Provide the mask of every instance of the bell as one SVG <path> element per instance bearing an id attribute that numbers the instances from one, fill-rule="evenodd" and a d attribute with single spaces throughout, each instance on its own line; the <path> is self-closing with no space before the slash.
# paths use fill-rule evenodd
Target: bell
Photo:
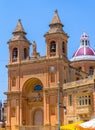
<path id="1" fill-rule="evenodd" d="M 51 49 L 54 50 L 55 50 L 55 45 L 52 45 Z"/>

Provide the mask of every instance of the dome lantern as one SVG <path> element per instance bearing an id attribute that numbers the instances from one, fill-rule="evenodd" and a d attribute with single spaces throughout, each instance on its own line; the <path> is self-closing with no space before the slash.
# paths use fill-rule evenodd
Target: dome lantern
<path id="1" fill-rule="evenodd" d="M 81 36 L 80 41 L 80 46 L 90 46 L 89 41 L 89 36 L 85 33 L 84 32 Z"/>

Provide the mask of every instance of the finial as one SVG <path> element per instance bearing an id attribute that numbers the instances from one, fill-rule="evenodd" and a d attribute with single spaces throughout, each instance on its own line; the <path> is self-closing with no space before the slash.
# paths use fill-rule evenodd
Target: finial
<path id="1" fill-rule="evenodd" d="M 58 13 L 57 9 L 56 8 L 55 13 Z"/>
<path id="2" fill-rule="evenodd" d="M 19 22 L 21 22 L 21 19 L 18 19 Z"/>
<path id="3" fill-rule="evenodd" d="M 33 44 L 37 42 L 33 41 Z"/>

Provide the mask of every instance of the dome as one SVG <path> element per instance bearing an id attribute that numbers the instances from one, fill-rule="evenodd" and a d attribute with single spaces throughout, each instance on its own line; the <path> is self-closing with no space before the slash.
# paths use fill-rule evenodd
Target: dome
<path id="1" fill-rule="evenodd" d="M 84 32 L 81 36 L 80 41 L 80 46 L 76 52 L 74 54 L 71 60 L 71 61 L 84 60 L 95 60 L 95 52 L 90 46 L 89 40 L 89 36 L 85 33 Z"/>

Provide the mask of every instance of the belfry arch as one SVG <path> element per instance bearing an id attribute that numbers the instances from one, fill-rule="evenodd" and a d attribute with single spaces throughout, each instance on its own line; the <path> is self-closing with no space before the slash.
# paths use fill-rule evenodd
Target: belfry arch
<path id="1" fill-rule="evenodd" d="M 39 79 L 35 78 L 32 78 L 28 80 L 24 83 L 22 91 L 22 124 L 25 125 L 43 125 L 43 85 L 41 81 Z M 38 118 L 39 116 L 39 120 Z"/>

